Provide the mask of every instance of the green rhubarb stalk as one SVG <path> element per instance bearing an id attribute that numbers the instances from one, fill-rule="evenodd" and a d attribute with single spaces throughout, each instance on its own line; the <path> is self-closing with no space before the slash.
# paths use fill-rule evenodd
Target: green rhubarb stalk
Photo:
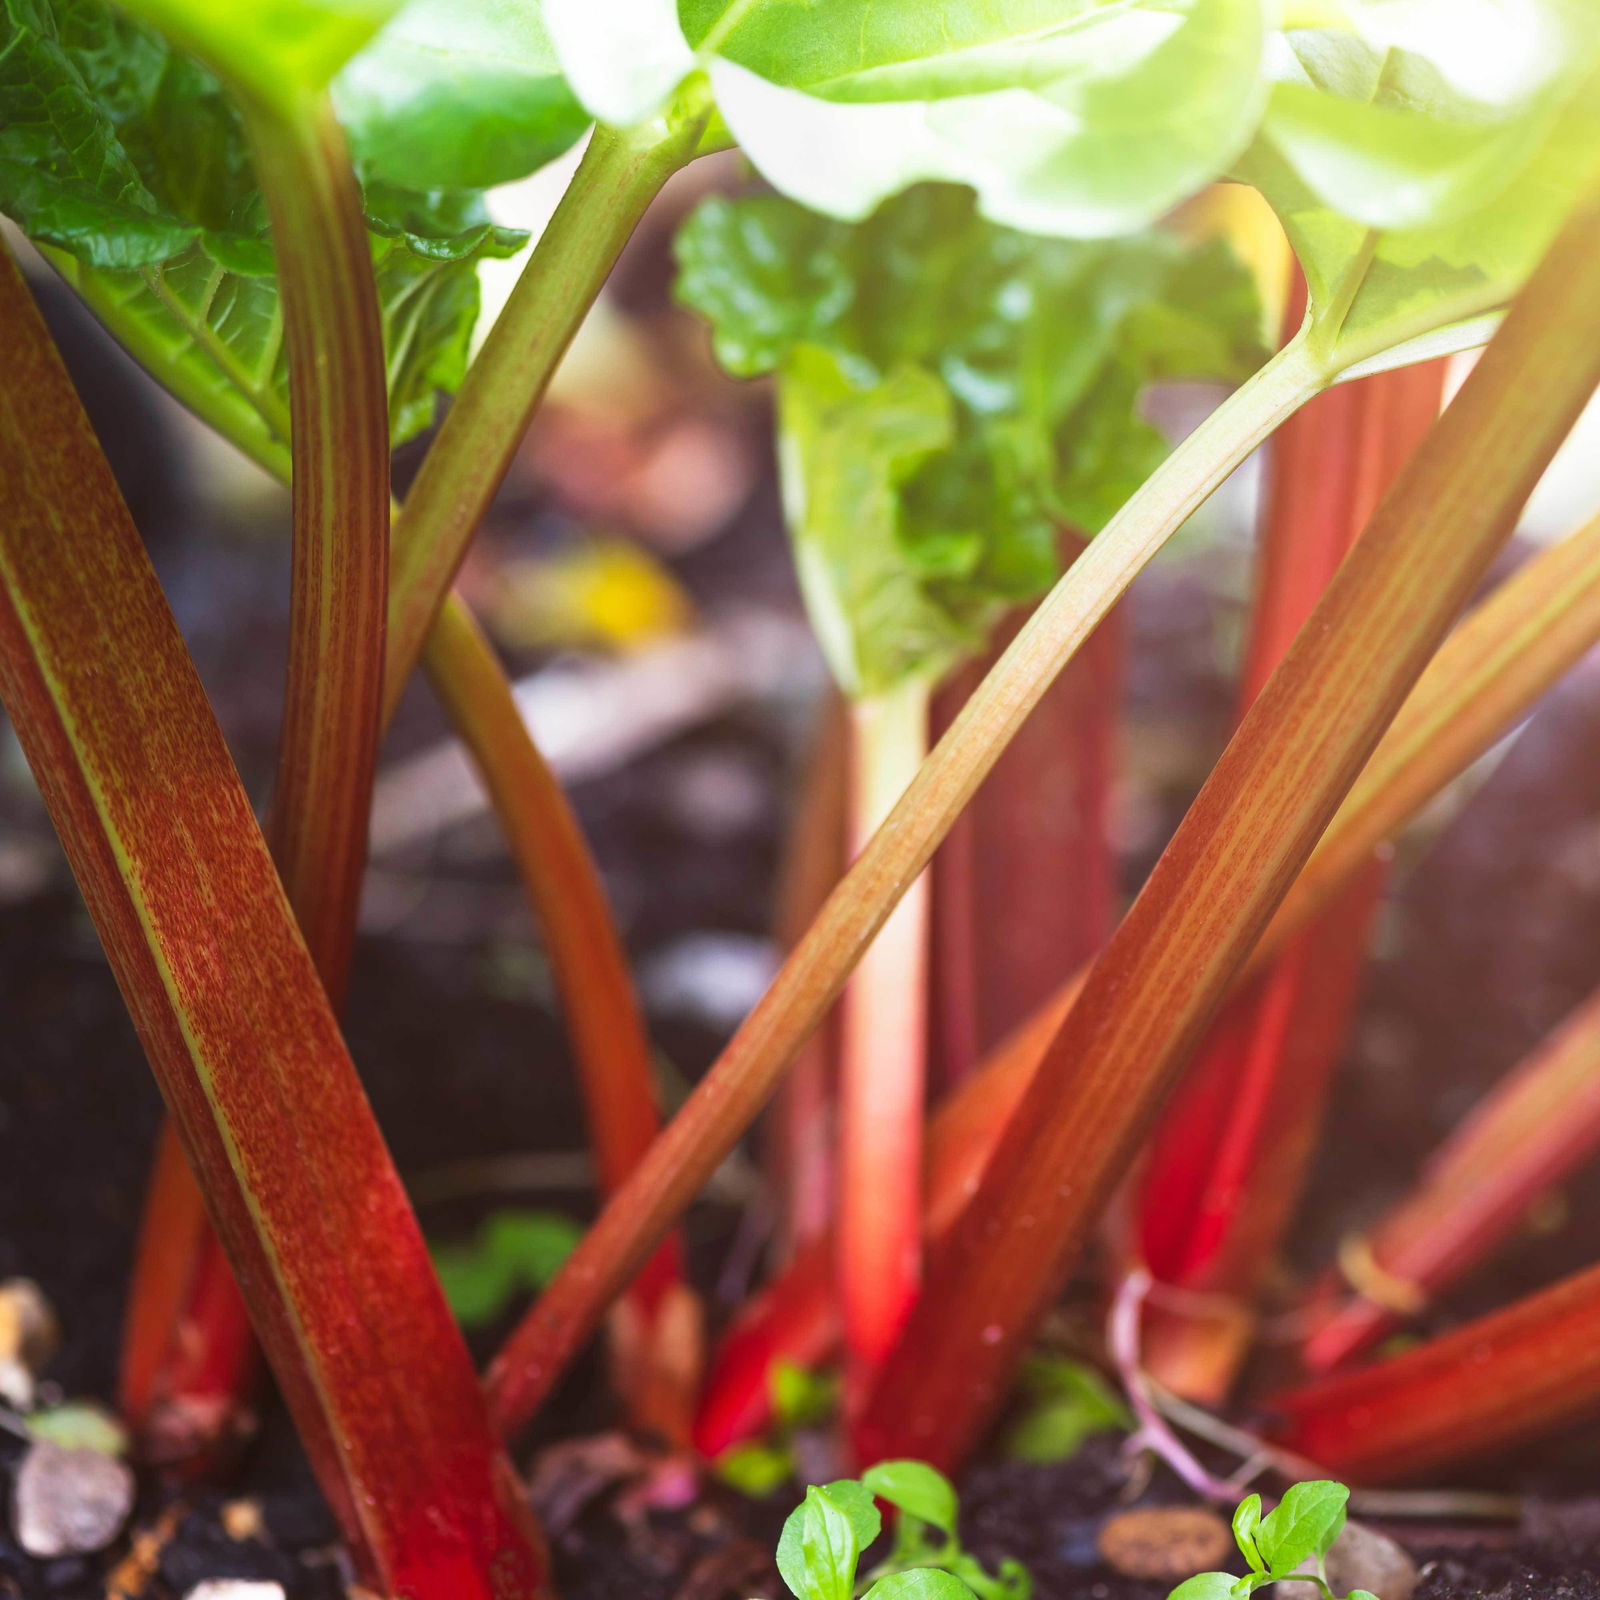
<path id="1" fill-rule="evenodd" d="M 596 126 L 583 160 L 472 365 L 413 483 L 395 525 L 386 686 L 386 717 L 402 694 L 472 538 L 512 462 L 551 377 L 634 229 L 665 182 L 696 154 L 708 112 L 697 95 L 688 95 L 683 105 L 628 131 Z"/>

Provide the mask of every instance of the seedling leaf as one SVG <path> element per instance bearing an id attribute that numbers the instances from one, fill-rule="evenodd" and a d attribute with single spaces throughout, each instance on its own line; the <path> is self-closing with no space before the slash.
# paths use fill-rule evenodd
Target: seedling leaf
<path id="1" fill-rule="evenodd" d="M 860 1548 L 863 1552 L 877 1539 L 882 1527 L 881 1515 L 876 1507 L 873 1494 L 862 1482 L 852 1479 L 842 1479 L 829 1483 L 821 1491 L 849 1518 Z"/>
<path id="2" fill-rule="evenodd" d="M 888 1501 L 904 1512 L 936 1528 L 951 1539 L 956 1536 L 958 1509 L 956 1492 L 948 1479 L 927 1464 L 913 1460 L 881 1462 L 863 1473 L 862 1482 L 871 1493 Z"/>
<path id="3" fill-rule="evenodd" d="M 1035 1356 L 1022 1368 L 1021 1387 L 1031 1400 L 1030 1407 L 1006 1438 L 1006 1452 L 1017 1459 L 1043 1463 L 1064 1461 L 1076 1453 L 1084 1440 L 1098 1433 L 1132 1429 L 1133 1419 L 1120 1398 L 1100 1374 L 1087 1364 L 1069 1359 Z"/>
<path id="4" fill-rule="evenodd" d="M 1197 1575 L 1187 1580 L 1172 1591 L 1169 1600 L 1233 1600 L 1237 1580 L 1229 1574 L 1218 1572 L 1205 1572 Z"/>
<path id="5" fill-rule="evenodd" d="M 1260 1573 L 1266 1569 L 1256 1544 L 1256 1534 L 1261 1523 L 1262 1511 L 1262 1502 L 1259 1494 L 1252 1494 L 1239 1504 L 1232 1520 L 1232 1529 L 1239 1548 L 1252 1570 Z"/>
<path id="6" fill-rule="evenodd" d="M 1254 1542 L 1267 1569 L 1275 1579 L 1290 1577 L 1306 1559 L 1324 1557 L 1345 1524 L 1349 1491 L 1345 1485 L 1333 1481 L 1320 1480 L 1294 1484 L 1286 1492 L 1278 1507 L 1265 1517 L 1254 1530 Z"/>
<path id="7" fill-rule="evenodd" d="M 856 1567 L 861 1548 L 854 1517 L 826 1488 L 810 1487 L 802 1504 L 786 1520 L 777 1548 L 776 1562 L 780 1573 L 797 1600 L 851 1600 Z"/>
<path id="8" fill-rule="evenodd" d="M 868 1590 L 865 1600 L 973 1600 L 973 1591 L 958 1578 L 946 1572 L 930 1568 L 919 1568 L 883 1577 Z"/>

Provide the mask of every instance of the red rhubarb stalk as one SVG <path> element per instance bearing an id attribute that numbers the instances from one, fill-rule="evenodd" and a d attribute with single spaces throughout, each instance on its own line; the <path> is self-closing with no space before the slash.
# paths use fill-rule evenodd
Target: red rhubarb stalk
<path id="1" fill-rule="evenodd" d="M 1341 1477 L 1363 1484 L 1412 1478 L 1483 1456 L 1600 1410 L 1600 1267 L 1594 1267 L 1488 1316 L 1466 1324 L 1400 1356 L 1277 1396 L 1267 1404 L 1282 1419 L 1271 1435 L 1272 1441 Z"/>
<path id="2" fill-rule="evenodd" d="M 991 1158 L 978 1194 L 930 1265 L 926 1286 L 861 1423 L 862 1457 L 916 1456 L 944 1466 L 958 1462 L 979 1438 L 1044 1311 L 1060 1291 L 1112 1188 L 1124 1177 L 1169 1088 L 1312 847 L 1512 526 L 1524 500 L 1600 378 L 1600 204 L 1583 206 L 1553 245 L 1461 392 L 1408 465 L 1234 738 L 1136 902 L 1094 968 Z"/>
<path id="3" fill-rule="evenodd" d="M 1225 1396 L 1248 1346 L 1255 1301 L 1301 1191 L 1334 1068 L 1342 1050 L 1383 883 L 1380 869 L 1362 869 L 1257 981 L 1223 1009 L 1152 1135 L 1136 1211 L 1137 1249 L 1155 1284 L 1145 1308 L 1141 1352 L 1148 1368 L 1165 1386 L 1192 1399 L 1215 1404 Z M 1288 421 L 1274 437 L 1264 514 L 1262 563 L 1240 696 L 1241 716 L 1263 688 L 1390 483 L 1440 411 L 1443 365 L 1432 362 L 1335 387 Z M 1294 328 L 1303 316 L 1303 293 L 1288 312 Z"/>
<path id="4" fill-rule="evenodd" d="M 422 1600 L 546 1592 L 537 1539 L 509 1466 L 488 1430 L 471 1365 L 428 1262 L 428 1254 L 203 691 L 111 475 L 18 272 L 0 264 L 0 318 L 10 362 L 0 397 L 0 695 L 39 783 L 267 1351 L 317 1473 L 369 1587 Z"/>
<path id="5" fill-rule="evenodd" d="M 938 1082 L 947 1089 L 957 1085 L 1098 950 L 1111 928 L 1116 892 L 1116 861 L 1109 835 L 1111 790 L 1116 760 L 1124 633 L 1120 611 L 1113 610 L 1057 679 L 950 832 L 934 861 L 933 1045 Z M 935 726 L 942 731 L 1021 624 L 1019 615 L 984 662 L 964 666 L 935 699 Z M 1082 540 L 1064 538 L 1062 551 L 1069 562 L 1083 549 Z M 1010 930 L 1002 941 L 991 936 L 997 926 Z"/>
<path id="6" fill-rule="evenodd" d="M 1351 1277 L 1373 1294 L 1339 1295 L 1304 1344 L 1303 1359 L 1312 1373 L 1331 1371 L 1371 1346 L 1400 1320 L 1407 1306 L 1412 1313 L 1475 1266 L 1516 1229 L 1535 1200 L 1563 1181 L 1600 1146 L 1600 994 L 1585 1002 L 1474 1110 L 1429 1162 L 1417 1189 L 1391 1210 L 1367 1235 L 1346 1246 L 1346 1259 L 1363 1264 Z M 1392 1286 L 1380 1300 L 1378 1285 Z"/>
<path id="7" fill-rule="evenodd" d="M 766 1126 L 763 1148 L 777 1212 L 774 1258 L 781 1263 L 828 1232 L 832 1222 L 835 1186 L 834 1129 L 838 1038 L 836 1013 L 825 1020 L 798 1053 L 775 1098 Z M 789 827 L 779 886 L 775 930 L 780 949 L 792 950 L 838 881 L 848 860 L 848 724 L 843 699 L 834 691 L 829 693 L 811 742 L 807 767 Z"/>
<path id="8" fill-rule="evenodd" d="M 838 1224 L 836 1234 L 840 1303 L 846 1342 L 846 1407 L 865 1392 L 879 1364 L 893 1344 L 921 1282 L 922 1150 L 925 1119 L 929 886 L 926 874 L 911 885 L 864 955 L 844 993 L 840 1019 Z M 851 704 L 851 818 L 854 850 L 862 849 L 912 781 L 927 749 L 928 689 L 923 682 L 911 682 Z"/>
<path id="9" fill-rule="evenodd" d="M 246 98 L 246 123 L 270 218 L 289 357 L 293 555 L 288 672 L 270 834 L 278 869 L 325 988 L 336 1007 L 344 995 L 354 943 L 379 730 L 388 585 L 389 433 L 383 337 L 364 216 L 341 130 L 325 98 L 312 99 L 293 115 Z M 126 1367 L 137 1379 L 121 1396 L 143 1449 L 172 1465 L 178 1439 L 189 1438 L 193 1466 L 203 1465 L 208 1443 L 201 1417 L 223 1426 L 247 1409 L 255 1364 L 246 1317 L 215 1240 L 203 1226 L 164 1235 L 164 1218 L 200 1215 L 199 1195 L 169 1160 L 157 1180 L 167 1192 L 150 1200 L 130 1298 Z M 153 1304 L 169 1263 L 189 1288 L 164 1331 Z"/>

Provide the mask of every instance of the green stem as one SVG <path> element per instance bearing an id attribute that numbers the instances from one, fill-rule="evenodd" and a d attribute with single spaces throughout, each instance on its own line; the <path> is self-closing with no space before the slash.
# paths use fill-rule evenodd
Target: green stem
<path id="1" fill-rule="evenodd" d="M 257 172 L 270 215 L 289 353 L 293 518 L 292 601 L 288 675 L 270 834 L 280 873 L 325 986 L 336 1005 L 345 985 L 354 938 L 380 723 L 388 584 L 389 432 L 382 328 L 361 201 L 339 127 L 325 99 L 307 103 L 303 115 L 281 115 L 244 101 Z"/>
<path id="2" fill-rule="evenodd" d="M 464 382 L 407 497 L 395 528 L 386 696 L 390 712 L 419 660 L 423 644 L 470 542 L 505 474 L 558 364 L 641 216 L 667 179 L 694 155 L 707 114 L 696 109 L 623 131 L 597 126 L 581 164 Z"/>
<path id="3" fill-rule="evenodd" d="M 491 1402 L 503 1430 L 527 1421 L 608 1305 L 750 1124 L 791 1059 L 837 996 L 862 954 L 1035 704 L 1119 596 L 1183 522 L 1277 425 L 1326 385 L 1328 374 L 1297 340 L 1272 359 L 1194 432 L 1145 483 L 1063 577 L 978 689 L 918 773 L 916 780 L 848 872 L 749 1018 L 505 1347 L 489 1374 Z"/>

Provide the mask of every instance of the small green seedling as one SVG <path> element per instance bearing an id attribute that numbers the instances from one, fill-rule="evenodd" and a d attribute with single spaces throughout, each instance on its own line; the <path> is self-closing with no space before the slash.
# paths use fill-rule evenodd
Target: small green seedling
<path id="1" fill-rule="evenodd" d="M 541 1290 L 571 1253 L 583 1230 L 568 1217 L 548 1211 L 510 1209 L 492 1213 L 469 1242 L 431 1246 L 432 1261 L 457 1322 L 469 1329 L 487 1326 L 499 1319 L 522 1296 Z"/>
<path id="2" fill-rule="evenodd" d="M 1005 1561 L 993 1575 L 962 1549 L 957 1532 L 959 1505 L 954 1487 L 937 1471 L 921 1462 L 905 1460 L 879 1463 L 856 1480 L 848 1479 L 809 1488 L 804 1501 L 787 1519 L 777 1549 L 777 1569 L 797 1600 L 851 1600 L 863 1590 L 866 1600 L 1031 1600 L 1032 1578 L 1017 1561 Z M 883 1526 L 876 1499 L 887 1501 L 900 1513 L 890 1554 L 859 1582 L 856 1570 L 862 1553 L 878 1538 Z"/>
<path id="3" fill-rule="evenodd" d="M 1100 1373 L 1084 1362 L 1061 1356 L 1037 1355 L 1029 1358 L 1020 1373 L 1019 1389 L 1026 1398 L 1025 1408 L 1006 1436 L 1005 1452 L 1014 1459 L 1043 1464 L 1068 1460 L 1090 1436 L 1113 1431 L 1131 1432 L 1135 1421 L 1118 1394 Z"/>
<path id="4" fill-rule="evenodd" d="M 1310 1481 L 1291 1486 L 1276 1509 L 1263 1518 L 1261 1496 L 1252 1494 L 1238 1506 L 1233 1519 L 1233 1534 L 1250 1569 L 1242 1578 L 1220 1572 L 1205 1572 L 1192 1577 L 1173 1591 L 1168 1600 L 1244 1600 L 1258 1588 L 1276 1582 L 1296 1581 L 1313 1583 L 1327 1600 L 1338 1600 L 1328 1585 L 1324 1563 L 1327 1553 L 1345 1525 L 1349 1489 L 1333 1481 Z M 1344 1600 L 1379 1600 L 1369 1590 L 1355 1589 Z M 1315 1559 L 1316 1572 L 1301 1571 L 1305 1562 Z"/>

